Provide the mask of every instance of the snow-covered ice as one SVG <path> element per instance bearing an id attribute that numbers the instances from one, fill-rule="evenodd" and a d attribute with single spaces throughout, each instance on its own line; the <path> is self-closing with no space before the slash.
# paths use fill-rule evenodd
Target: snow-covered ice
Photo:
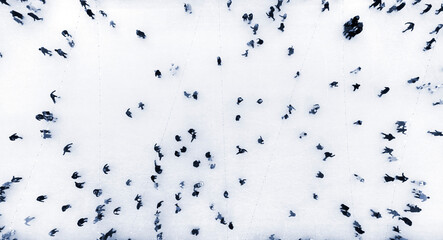
<path id="1" fill-rule="evenodd" d="M 284 2 L 279 13 L 276 9 L 274 22 L 265 15 L 277 1 L 233 0 L 229 11 L 224 0 L 187 1 L 192 7 L 192 14 L 185 12 L 183 2 L 157 0 L 109 1 L 91 0 L 87 2 L 96 19 L 90 19 L 79 1 L 47 0 L 45 4 L 38 0 L 8 0 L 9 5 L 0 4 L 0 148 L 0 184 L 9 182 L 13 176 L 24 178 L 5 191 L 6 201 L 0 203 L 0 235 L 14 230 L 14 239 L 97 239 L 112 228 L 117 231 L 110 239 L 156 239 L 161 231 L 164 239 L 268 239 L 274 234 L 275 239 L 389 239 L 398 234 L 407 239 L 443 239 L 443 174 L 443 137 L 430 135 L 428 131 L 443 130 L 443 104 L 432 105 L 442 100 L 443 50 L 439 34 L 430 34 L 442 20 L 442 14 L 436 15 L 442 0 L 427 0 L 414 5 L 408 0 L 401 12 L 385 13 L 397 1 L 389 0 L 382 11 L 367 8 L 373 1 L 330 0 L 330 11 L 322 11 L 322 1 L 293 0 Z M 363 31 L 350 41 L 343 36 L 343 24 L 357 14 L 364 25 Z M 57 118 L 56 122 L 36 121 L 35 115 L 48 110 Z M 42 9 L 36 13 L 43 21 L 34 21 L 28 14 L 27 4 Z M 413 222 L 411 227 L 389 214 L 387 209 L 392 209 Z M 95 223 L 96 207 L 105 204 L 104 219 Z M 385 182 L 385 174 L 394 177 L 403 173 L 410 180 Z M 11 18 L 10 10 L 23 13 L 23 26 Z M 424 202 L 414 197 L 413 188 L 431 197 Z M 421 213 L 405 212 L 408 204 L 419 205 Z M 406 134 L 397 132 L 397 121 L 406 121 Z M 254 13 L 251 25 L 241 19 L 244 13 Z M 415 22 L 414 30 L 403 33 L 405 22 Z M 51 131 L 53 138 L 43 139 L 40 132 L 43 128 Z M 195 183 L 203 183 L 198 197 L 192 196 Z M 278 29 L 283 13 L 287 13 L 284 32 Z M 350 218 L 340 212 L 340 204 L 348 205 Z M 157 209 L 162 229 L 154 231 Z M 365 233 L 356 235 L 354 220 L 358 222 Z M 52 51 L 52 56 L 44 56 L 39 50 L 42 46 Z M 198 99 L 184 97 L 184 92 L 198 92 Z M 433 37 L 436 41 L 428 52 L 422 50 Z M 164 157 L 160 160 L 153 148 L 158 144 Z M 160 175 L 154 171 L 154 160 L 164 170 Z M 136 195 L 141 195 L 143 205 L 137 210 Z M 68 53 L 66 59 L 55 53 L 56 48 Z M 59 98 L 53 103 L 49 95 L 54 89 Z M 63 147 L 72 142 L 71 152 L 63 154 Z M 24 138 L 11 141 L 7 138 L 14 133 Z M 389 142 L 381 133 L 392 134 L 396 138 Z M 188 149 L 178 157 L 173 154 L 184 146 Z M 89 218 L 82 227 L 76 226 L 80 218 Z M 428 13 L 421 15 L 428 2 L 433 6 Z M 227 224 L 220 224 L 216 213 L 222 214 Z M 191 142 L 190 128 L 196 130 L 196 139 Z M 387 86 L 390 91 L 381 97 L 376 96 Z M 102 189 L 103 195 L 95 197 L 93 189 Z M 44 202 L 35 201 L 39 195 L 48 195 Z M 371 210 L 381 213 L 381 218 L 371 217 Z M 256 36 L 250 27 L 257 23 L 259 27 Z M 157 174 L 158 190 L 150 179 Z M 136 30 L 144 31 L 146 38 L 137 37 Z M 67 203 L 73 206 L 62 213 L 61 207 Z M 59 231 L 52 238 L 47 234 L 55 228 Z M 76 170 L 81 177 L 75 180 L 70 177 Z M 393 149 L 392 156 L 383 152 L 386 147 Z M 335 155 L 323 161 L 325 151 Z M 400 226 L 401 233 L 392 232 L 393 226 Z M 74 182 L 85 182 L 82 189 L 76 187 Z M 162 71 L 161 79 L 154 75 L 156 69 Z M 116 207 L 121 207 L 120 215 L 112 214 Z M 237 155 L 237 146 L 248 151 Z M 110 170 L 106 175 L 102 169 L 107 163 Z M 192 165 L 195 160 L 201 161 L 198 169 Z M 418 81 L 412 84 L 406 81 L 417 77 Z M 296 108 L 289 115 L 288 104 Z M 138 108 L 139 101 L 145 104 L 144 110 Z M 66 29 L 72 37 L 61 36 Z M 256 43 L 254 48 L 246 44 L 252 40 Z M 315 177 L 319 171 L 325 174 L 323 178 Z M 352 85 L 357 83 L 361 85 L 355 92 Z M 192 229 L 199 229 L 197 236 L 191 234 Z M 217 66 L 217 56 L 221 56 L 221 66 Z M 176 201 L 175 194 L 180 192 L 182 198 Z M 315 114 L 309 113 L 314 106 L 318 108 Z M 292 45 L 294 53 L 289 56 L 288 50 Z M 426 181 L 426 186 L 411 181 Z M 31 220 L 25 225 L 26 217 L 36 217 Z M 72 40 L 76 43 L 73 48 L 67 42 Z M 264 145 L 256 142 L 261 135 Z M 204 156 L 211 152 L 211 162 Z M 239 178 L 248 180 L 240 186 Z M 257 46 L 258 37 L 265 42 Z M 176 214 L 176 203 L 182 209 Z M 362 71 L 350 73 L 360 66 Z M 125 114 L 129 108 L 133 118 Z M 174 140 L 179 134 L 183 141 Z M 248 49 L 248 57 L 241 56 Z M 329 87 L 335 80 L 337 87 Z M 237 105 L 237 97 L 244 100 Z M 100 15 L 102 9 L 108 17 Z"/>

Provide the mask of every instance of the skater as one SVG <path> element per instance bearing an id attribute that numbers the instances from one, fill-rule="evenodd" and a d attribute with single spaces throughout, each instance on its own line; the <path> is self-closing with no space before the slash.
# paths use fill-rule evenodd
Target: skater
<path id="1" fill-rule="evenodd" d="M 20 13 L 16 11 L 12 10 L 10 12 L 14 19 L 18 19 L 23 20 L 23 15 Z"/>
<path id="2" fill-rule="evenodd" d="M 227 2 L 227 6 L 229 11 L 232 9 L 230 9 L 232 2 L 232 0 L 228 0 Z"/>
<path id="3" fill-rule="evenodd" d="M 429 131 L 427 131 L 427 133 L 432 134 L 434 136 L 443 136 L 443 133 L 440 131 L 434 130 L 433 132 Z"/>
<path id="4" fill-rule="evenodd" d="M 377 218 L 378 219 L 383 217 L 381 215 L 380 212 L 377 212 L 371 209 L 370 208 L 371 214 L 372 212 L 371 216 Z"/>
<path id="5" fill-rule="evenodd" d="M 16 133 L 12 134 L 10 137 L 9 135 L 9 140 L 12 141 L 14 141 L 18 139 L 24 139 L 16 134 L 18 133 Z"/>
<path id="6" fill-rule="evenodd" d="M 50 93 L 50 97 L 54 104 L 56 104 L 56 98 L 61 98 L 59 96 L 55 95 L 56 90 L 55 90 Z"/>
<path id="7" fill-rule="evenodd" d="M 35 118 L 39 121 L 44 119 L 45 120 L 48 122 L 51 121 L 55 122 L 57 119 L 58 118 L 54 118 L 52 113 L 48 111 L 42 111 L 42 114 L 37 114 Z"/>
<path id="8" fill-rule="evenodd" d="M 281 11 L 281 7 L 283 2 L 283 0 L 276 0 L 279 1 L 276 3 L 278 4 L 274 6 L 278 9 L 279 13 Z"/>
<path id="9" fill-rule="evenodd" d="M 63 149 L 63 155 L 65 155 L 67 153 L 71 153 L 70 147 L 71 148 L 73 144 L 74 143 L 70 143 L 66 145 Z"/>
<path id="10" fill-rule="evenodd" d="M 421 212 L 422 209 L 417 206 L 418 205 L 407 204 L 407 207 L 410 208 L 403 211 L 408 212 L 417 212 L 415 213 Z"/>
<path id="11" fill-rule="evenodd" d="M 146 38 L 146 36 L 144 32 L 140 30 L 136 30 L 136 35 L 141 38 L 144 39 Z"/>
<path id="12" fill-rule="evenodd" d="M 272 5 L 270 8 L 270 11 L 265 14 L 269 17 L 267 18 L 272 18 L 274 22 L 275 20 L 274 15 L 275 9 Z"/>
<path id="13" fill-rule="evenodd" d="M 248 16 L 247 20 L 248 18 L 248 24 L 252 24 L 251 23 L 253 19 L 253 13 L 249 13 Z"/>
<path id="14" fill-rule="evenodd" d="M 5 0 L 0 0 L 0 4 L 1 3 L 5 5 L 10 6 L 10 4 Z"/>
<path id="15" fill-rule="evenodd" d="M 115 28 L 116 25 L 114 21 L 111 20 L 110 22 L 110 26 L 113 28 Z"/>
<path id="16" fill-rule="evenodd" d="M 51 56 L 52 56 L 52 52 L 49 50 L 43 47 L 40 47 L 38 50 L 42 52 L 44 56 L 45 54 L 45 57 L 47 53 L 48 55 Z"/>
<path id="17" fill-rule="evenodd" d="M 352 85 L 353 89 L 353 91 L 354 91 L 358 90 L 361 85 L 357 83 L 356 83 Z"/>
<path id="18" fill-rule="evenodd" d="M 87 15 L 93 19 L 95 19 L 94 15 L 95 17 L 95 15 L 92 11 L 91 9 L 87 9 L 86 11 Z"/>
<path id="19" fill-rule="evenodd" d="M 67 30 L 64 30 L 61 32 L 62 36 L 67 38 L 68 37 L 72 37 Z"/>
<path id="20" fill-rule="evenodd" d="M 344 29 L 343 34 L 345 37 L 346 38 L 350 40 L 358 34 L 362 32 L 363 28 L 363 23 L 361 22 L 359 22 L 359 15 L 355 16 L 347 22 L 344 25 Z"/>
<path id="21" fill-rule="evenodd" d="M 326 10 L 330 11 L 329 6 L 329 2 L 324 0 L 322 0 L 323 8 L 322 7 L 322 12 L 324 12 Z"/>
<path id="22" fill-rule="evenodd" d="M 235 147 L 238 149 L 238 153 L 237 151 L 236 155 L 241 154 L 248 152 L 247 150 L 242 148 L 238 145 Z"/>
<path id="23" fill-rule="evenodd" d="M 435 11 L 435 15 L 439 15 L 439 13 L 443 11 L 443 2 L 440 7 L 440 8 Z"/>
<path id="24" fill-rule="evenodd" d="M 155 70 L 155 77 L 160 78 L 162 77 L 162 74 L 160 70 Z"/>
<path id="25" fill-rule="evenodd" d="M 288 56 L 290 56 L 294 54 L 294 50 L 293 46 L 292 46 L 288 48 Z"/>
<path id="26" fill-rule="evenodd" d="M 392 177 L 387 174 L 385 174 L 384 178 L 385 182 L 391 182 L 395 180 L 396 179 Z"/>
<path id="27" fill-rule="evenodd" d="M 30 12 L 26 15 L 28 15 L 32 18 L 33 18 L 34 21 L 38 20 L 42 20 L 44 19 L 37 16 L 37 15 L 31 12 Z"/>
<path id="28" fill-rule="evenodd" d="M 356 74 L 360 72 L 362 68 L 360 66 L 355 69 L 349 72 L 352 74 Z"/>
<path id="29" fill-rule="evenodd" d="M 425 51 L 430 50 L 432 48 L 432 44 L 437 41 L 434 39 L 436 38 L 433 38 L 429 41 L 425 43 L 427 44 L 426 47 L 422 50 Z"/>
<path id="30" fill-rule="evenodd" d="M 48 130 L 43 129 L 45 130 L 40 130 L 41 134 L 43 139 L 51 138 L 52 137 L 51 132 L 52 131 Z"/>
<path id="31" fill-rule="evenodd" d="M 88 6 L 89 8 L 89 3 L 88 5 L 86 0 L 80 0 L 80 2 L 81 6 L 85 8 L 85 11 Z"/>
<path id="32" fill-rule="evenodd" d="M 392 133 L 386 134 L 382 132 L 381 134 L 384 136 L 383 139 L 388 139 L 386 140 L 390 141 L 394 139 L 396 138 L 391 134 Z"/>
<path id="33" fill-rule="evenodd" d="M 422 15 L 428 12 L 429 12 L 432 7 L 432 4 L 426 4 L 425 3 L 426 7 L 420 14 Z"/>
<path id="34" fill-rule="evenodd" d="M 392 215 L 392 218 L 399 216 L 398 217 L 401 215 L 395 210 L 393 210 L 388 208 L 388 210 L 387 208 L 388 214 Z"/>
<path id="35" fill-rule="evenodd" d="M 138 108 L 141 108 L 139 109 L 144 110 L 144 108 L 145 104 L 143 102 L 139 102 L 138 104 Z"/>
<path id="36" fill-rule="evenodd" d="M 284 15 L 278 15 L 282 18 L 282 22 L 284 22 L 285 21 L 287 17 L 287 13 L 282 14 Z"/>
<path id="37" fill-rule="evenodd" d="M 412 32 L 414 29 L 415 24 L 411 22 L 406 22 L 405 25 L 407 24 L 409 26 L 404 30 L 402 31 L 403 33 L 409 30 Z"/>
<path id="38" fill-rule="evenodd" d="M 264 42 L 262 39 L 258 38 L 257 41 L 257 45 L 262 45 Z"/>
<path id="39" fill-rule="evenodd" d="M 107 17 L 107 15 L 103 10 L 99 10 L 99 12 L 103 17 Z"/>
<path id="40" fill-rule="evenodd" d="M 247 57 L 248 57 L 248 51 L 250 50 L 245 50 L 245 53 L 241 54 L 242 56 Z"/>
<path id="41" fill-rule="evenodd" d="M 217 58 L 217 62 L 218 66 L 221 66 L 222 65 L 222 61 L 219 55 Z"/>
<path id="42" fill-rule="evenodd" d="M 391 13 L 395 11 L 399 11 L 403 9 L 406 4 L 407 3 L 403 2 L 402 3 L 397 6 L 398 5 L 394 5 L 390 8 L 389 9 L 387 12 L 387 13 Z"/>
<path id="43" fill-rule="evenodd" d="M 336 156 L 334 154 L 329 152 L 326 152 L 324 153 L 325 157 L 324 156 L 323 161 L 326 161 L 328 157 L 329 158 L 332 158 Z"/>
<path id="44" fill-rule="evenodd" d="M 84 224 L 85 223 L 88 221 L 88 218 L 81 218 L 77 221 L 77 225 L 80 227 L 82 227 Z"/>
<path id="45" fill-rule="evenodd" d="M 340 210 L 343 215 L 347 217 L 349 217 L 352 215 L 348 212 L 349 208 L 349 207 L 344 204 L 341 204 Z"/>
<path id="46" fill-rule="evenodd" d="M 54 49 L 54 51 L 55 51 L 61 56 L 65 58 L 67 58 L 67 52 L 66 54 L 63 50 L 59 49 Z"/>
<path id="47" fill-rule="evenodd" d="M 189 12 L 187 13 L 192 14 L 192 8 L 191 4 L 187 3 L 185 3 L 184 6 L 185 12 Z"/>
<path id="48" fill-rule="evenodd" d="M 253 30 L 253 34 L 256 35 L 259 27 L 259 24 L 256 24 L 252 27 L 253 26 L 249 27 Z"/>
<path id="49" fill-rule="evenodd" d="M 388 87 L 385 87 L 382 91 L 381 89 L 380 95 L 379 93 L 378 97 L 381 97 L 386 94 L 390 91 L 390 88 Z"/>
<path id="50" fill-rule="evenodd" d="M 129 118 L 132 118 L 132 111 L 131 113 L 130 109 L 129 107 L 125 113 Z"/>
<path id="51" fill-rule="evenodd" d="M 373 3 L 368 7 L 370 8 L 374 7 L 374 8 L 382 4 L 382 0 L 373 0 Z"/>
<path id="52" fill-rule="evenodd" d="M 439 30 L 443 28 L 443 24 L 438 24 L 436 28 L 431 32 L 428 34 L 434 34 L 432 33 L 438 34 L 439 31 L 441 31 Z"/>
<path id="53" fill-rule="evenodd" d="M 382 153 L 383 154 L 387 153 L 388 154 L 392 156 L 392 152 L 395 150 L 387 147 L 385 147 Z"/>
<path id="54" fill-rule="evenodd" d="M 409 178 L 404 175 L 404 174 L 403 172 L 401 176 L 396 176 L 396 178 L 395 176 L 396 180 L 402 181 L 402 183 L 406 182 Z"/>
<path id="55" fill-rule="evenodd" d="M 285 26 L 283 22 L 281 23 L 280 24 L 280 25 L 278 29 L 279 30 L 283 32 L 284 32 L 284 30 Z"/>

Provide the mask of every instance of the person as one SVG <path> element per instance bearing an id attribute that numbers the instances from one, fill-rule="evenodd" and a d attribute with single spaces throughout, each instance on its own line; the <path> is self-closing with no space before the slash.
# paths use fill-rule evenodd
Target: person
<path id="1" fill-rule="evenodd" d="M 54 90 L 50 93 L 50 97 L 55 105 L 56 101 L 55 99 L 58 98 L 61 98 L 59 96 L 55 95 L 56 90 Z"/>
<path id="2" fill-rule="evenodd" d="M 241 154 L 248 152 L 247 150 L 242 148 L 238 145 L 235 147 L 238 149 L 238 153 L 237 151 L 236 155 Z"/>
<path id="3" fill-rule="evenodd" d="M 250 50 L 246 49 L 245 52 L 246 53 L 241 54 L 242 56 L 247 57 L 248 57 L 248 51 Z"/>
<path id="4" fill-rule="evenodd" d="M 442 27 L 443 29 L 443 24 L 438 24 L 436 28 L 428 34 L 434 34 L 432 33 L 438 34 L 438 32 L 439 32 Z"/>
<path id="5" fill-rule="evenodd" d="M 131 113 L 130 109 L 129 107 L 125 113 L 129 118 L 132 118 L 132 111 Z"/>
<path id="6" fill-rule="evenodd" d="M 323 8 L 322 7 L 322 12 L 323 12 L 327 9 L 329 11 L 330 11 L 329 6 L 329 2 L 324 0 L 322 0 Z"/>
<path id="7" fill-rule="evenodd" d="M 217 62 L 218 66 L 221 66 L 222 65 L 222 61 L 219 55 L 217 58 Z"/>
<path id="8" fill-rule="evenodd" d="M 80 0 L 80 2 L 81 6 L 85 8 L 85 11 L 88 6 L 89 8 L 89 5 L 86 0 Z"/>
<path id="9" fill-rule="evenodd" d="M 437 39 L 433 38 L 429 41 L 425 43 L 427 44 L 423 50 L 424 51 L 430 50 L 432 48 L 432 44 L 437 41 L 435 40 Z"/>
<path id="10" fill-rule="evenodd" d="M 406 182 L 409 178 L 404 175 L 404 174 L 403 172 L 401 176 L 396 176 L 396 178 L 395 176 L 396 180 L 402 181 L 402 183 Z"/>
<path id="11" fill-rule="evenodd" d="M 5 5 L 10 6 L 10 4 L 5 0 L 0 0 L 0 4 L 1 3 Z"/>
<path id="12" fill-rule="evenodd" d="M 412 22 L 406 22 L 405 25 L 407 24 L 409 26 L 404 30 L 402 31 L 403 33 L 409 30 L 412 32 L 414 29 L 415 24 Z"/>
<path id="13" fill-rule="evenodd" d="M 82 227 L 84 224 L 85 223 L 88 221 L 88 218 L 80 218 L 77 222 L 77 226 Z"/>
<path id="14" fill-rule="evenodd" d="M 358 90 L 361 85 L 357 83 L 356 83 L 352 85 L 353 89 L 353 91 L 354 91 Z"/>
<path id="15" fill-rule="evenodd" d="M 292 46 L 288 48 L 288 56 L 290 56 L 294 54 L 294 50 L 293 46 Z"/>
<path id="16" fill-rule="evenodd" d="M 283 22 L 281 22 L 279 28 L 277 29 L 281 31 L 284 32 L 284 30 L 285 26 Z"/>
<path id="17" fill-rule="evenodd" d="M 443 2 L 440 7 L 440 8 L 435 11 L 435 15 L 439 15 L 439 13 L 443 11 Z"/>
<path id="18" fill-rule="evenodd" d="M 278 9 L 279 13 L 281 11 L 281 7 L 283 2 L 283 0 L 276 0 L 279 1 L 276 3 L 278 4 L 274 6 Z"/>
<path id="19" fill-rule="evenodd" d="M 63 50 L 59 49 L 55 49 L 56 52 L 61 56 L 65 58 L 67 58 L 67 52 L 66 54 Z"/>
<path id="20" fill-rule="evenodd" d="M 430 134 L 431 134 L 435 136 L 443 136 L 443 133 L 440 131 L 434 130 L 433 132 L 429 131 L 426 132 Z"/>
<path id="21" fill-rule="evenodd" d="M 18 133 L 14 133 L 13 135 L 9 136 L 10 141 L 14 141 L 18 139 L 24 139 L 16 134 Z"/>
<path id="22" fill-rule="evenodd" d="M 56 228 L 52 229 L 48 234 L 49 236 L 54 237 L 57 232 L 58 232 L 60 231 Z"/>
<path id="23" fill-rule="evenodd" d="M 253 13 L 249 13 L 248 16 L 248 24 L 252 24 L 251 23 L 253 19 Z"/>
<path id="24" fill-rule="evenodd" d="M 370 8 L 375 7 L 373 8 L 377 7 L 377 6 L 382 4 L 382 0 L 373 0 L 373 3 L 368 7 Z"/>
<path id="25" fill-rule="evenodd" d="M 325 157 L 323 159 L 324 162 L 325 160 L 326 162 L 327 158 L 332 158 L 336 156 L 332 153 L 330 152 L 326 152 L 324 153 Z"/>
<path id="26" fill-rule="evenodd" d="M 33 18 L 34 21 L 38 20 L 42 20 L 44 19 L 37 16 L 37 15 L 31 12 L 29 12 L 28 15 L 32 18 Z"/>
<path id="27" fill-rule="evenodd" d="M 187 3 L 185 3 L 184 6 L 185 12 L 189 12 L 189 14 L 192 14 L 192 8 L 191 4 Z"/>
<path id="28" fill-rule="evenodd" d="M 44 55 L 49 54 L 47 55 L 52 56 L 52 52 L 49 50 L 43 47 L 41 47 L 37 50 L 40 50 L 43 54 Z"/>
<path id="29" fill-rule="evenodd" d="M 23 15 L 20 13 L 16 11 L 12 10 L 10 12 L 14 19 L 15 18 L 23 20 Z"/>
<path id="30" fill-rule="evenodd" d="M 232 2 L 232 0 L 228 0 L 227 3 L 228 10 L 232 10 L 230 9 Z"/>
<path id="31" fill-rule="evenodd" d="M 86 11 L 87 15 L 93 19 L 96 19 L 94 17 L 95 15 L 92 11 L 91 9 L 87 9 Z"/>
<path id="32" fill-rule="evenodd" d="M 379 93 L 378 97 L 381 97 L 386 94 L 390 91 L 390 88 L 388 87 L 385 87 L 382 91 L 381 89 L 380 95 Z"/>
<path id="33" fill-rule="evenodd" d="M 340 210 L 343 215 L 347 217 L 349 217 L 352 215 L 348 212 L 349 208 L 349 207 L 344 204 L 341 204 Z"/>
<path id="34" fill-rule="evenodd" d="M 388 207 L 387 212 L 388 210 L 388 214 L 392 215 L 392 219 L 393 218 L 401 215 L 395 210 L 389 209 Z"/>
<path id="35" fill-rule="evenodd" d="M 139 109 L 144 110 L 144 108 L 145 104 L 143 102 L 139 102 L 138 104 L 138 108 L 141 108 Z"/>
<path id="36" fill-rule="evenodd" d="M 396 138 L 391 134 L 392 133 L 386 134 L 382 132 L 381 134 L 384 136 L 383 139 L 388 139 L 386 140 L 390 141 L 394 139 Z"/>
<path id="37" fill-rule="evenodd" d="M 112 19 L 110 22 L 110 26 L 113 28 L 115 28 L 116 25 L 114 21 Z"/>
<path id="38" fill-rule="evenodd" d="M 155 70 L 155 77 L 160 78 L 162 77 L 162 74 L 160 70 Z"/>
<path id="39" fill-rule="evenodd" d="M 272 5 L 270 8 L 270 11 L 265 14 L 269 17 L 267 18 L 272 18 L 274 22 L 275 20 L 274 15 L 275 9 Z"/>
<path id="40" fill-rule="evenodd" d="M 432 7 L 432 4 L 426 4 L 425 3 L 426 7 L 420 14 L 422 15 L 428 12 L 429 12 Z"/>
<path id="41" fill-rule="evenodd" d="M 345 37 L 346 38 L 350 40 L 358 34 L 362 32 L 363 28 L 363 23 L 361 22 L 359 22 L 360 17 L 357 15 L 352 18 L 347 22 L 344 25 L 344 29 L 343 34 Z"/>
<path id="42" fill-rule="evenodd" d="M 278 15 L 282 18 L 282 22 L 284 22 L 285 21 L 287 17 L 287 13 L 282 14 L 284 15 Z"/>
<path id="43" fill-rule="evenodd" d="M 103 10 L 99 10 L 99 12 L 103 17 L 107 17 L 107 15 Z"/>
<path id="44" fill-rule="evenodd" d="M 140 30 L 136 30 L 136 35 L 141 38 L 145 39 L 146 37 L 146 36 L 144 32 Z"/>
<path id="45" fill-rule="evenodd" d="M 63 149 L 63 155 L 67 154 L 65 153 L 70 153 L 71 152 L 70 148 L 72 147 L 73 143 L 70 143 L 66 145 Z"/>
<path id="46" fill-rule="evenodd" d="M 43 129 L 45 130 L 40 130 L 43 139 L 50 138 L 52 137 L 51 132 L 50 130 L 47 130 Z"/>
<path id="47" fill-rule="evenodd" d="M 256 23 L 255 25 L 250 27 L 253 31 L 253 34 L 256 35 L 259 28 L 259 24 Z"/>

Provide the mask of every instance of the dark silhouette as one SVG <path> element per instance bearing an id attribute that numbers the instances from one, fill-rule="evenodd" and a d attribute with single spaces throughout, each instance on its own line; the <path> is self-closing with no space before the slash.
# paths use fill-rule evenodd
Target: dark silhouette
<path id="1" fill-rule="evenodd" d="M 336 156 L 334 154 L 329 152 L 326 152 L 324 153 L 325 157 L 324 156 L 323 161 L 326 161 L 327 158 L 332 158 Z"/>
<path id="2" fill-rule="evenodd" d="M 432 4 L 426 4 L 425 3 L 426 7 L 420 14 L 422 15 L 428 12 L 429 12 L 432 7 Z"/>
<path id="3" fill-rule="evenodd" d="M 77 222 L 77 226 L 82 227 L 84 224 L 85 223 L 88 221 L 88 218 L 80 218 Z"/>
<path id="4" fill-rule="evenodd" d="M 87 15 L 93 19 L 95 19 L 94 15 L 95 17 L 95 15 L 92 11 L 91 9 L 86 9 L 86 11 Z"/>
<path id="5" fill-rule="evenodd" d="M 391 182 L 395 180 L 396 179 L 392 177 L 387 174 L 385 174 L 384 178 L 385 182 Z"/>
<path id="6" fill-rule="evenodd" d="M 18 19 L 23 20 L 23 15 L 20 13 L 14 10 L 11 10 L 10 12 L 13 17 L 13 18 L 17 18 Z"/>
<path id="7" fill-rule="evenodd" d="M 220 67 L 222 65 L 222 61 L 219 55 L 217 58 L 217 63 Z"/>
<path id="8" fill-rule="evenodd" d="M 73 144 L 74 143 L 70 143 L 66 145 L 63 149 L 63 155 L 67 154 L 65 153 L 69 153 L 72 151 L 70 149 Z"/>
<path id="9" fill-rule="evenodd" d="M 136 35 L 141 38 L 145 39 L 146 37 L 146 36 L 144 32 L 140 30 L 136 30 Z"/>
<path id="10" fill-rule="evenodd" d="M 50 97 L 54 104 L 56 103 L 56 100 L 54 99 L 59 98 L 61 98 L 59 96 L 55 95 L 56 90 L 55 90 L 50 93 Z"/>
<path id="11" fill-rule="evenodd" d="M 129 118 L 132 118 L 132 111 L 131 113 L 130 109 L 129 107 L 125 113 Z"/>
<path id="12" fill-rule="evenodd" d="M 256 25 L 249 27 L 253 30 L 253 34 L 256 35 L 259 27 L 259 24 L 254 24 Z"/>
<path id="13" fill-rule="evenodd" d="M 440 131 L 434 130 L 433 132 L 429 131 L 427 131 L 427 133 L 432 134 L 434 136 L 443 136 L 443 133 Z"/>
<path id="14" fill-rule="evenodd" d="M 39 49 L 43 54 L 44 55 L 49 54 L 47 55 L 52 56 L 52 52 L 49 50 L 43 47 L 40 47 Z"/>
<path id="15" fill-rule="evenodd" d="M 362 32 L 363 28 L 363 23 L 361 22 L 359 22 L 359 15 L 355 16 L 347 22 L 344 25 L 344 29 L 343 34 L 345 37 L 346 38 L 350 40 L 351 39 L 357 35 Z"/>
<path id="16" fill-rule="evenodd" d="M 16 133 L 12 134 L 10 137 L 9 135 L 9 140 L 12 141 L 14 141 L 18 139 L 24 139 L 16 134 L 18 133 Z"/>
<path id="17" fill-rule="evenodd" d="M 272 5 L 270 8 L 270 11 L 265 14 L 269 17 L 267 18 L 272 18 L 274 22 L 275 20 L 274 15 L 275 9 Z"/>
<path id="18" fill-rule="evenodd" d="M 379 93 L 378 97 L 381 97 L 386 94 L 390 91 L 390 88 L 388 87 L 385 87 L 382 91 L 381 89 L 380 95 Z"/>
<path id="19" fill-rule="evenodd" d="M 343 215 L 347 217 L 349 217 L 352 215 L 348 212 L 349 208 L 349 207 L 344 204 L 341 204 L 340 210 Z"/>
<path id="20" fill-rule="evenodd" d="M 61 56 L 65 58 L 67 58 L 67 52 L 66 54 L 63 50 L 59 49 L 54 49 L 54 51 L 55 51 Z"/>
<path id="21" fill-rule="evenodd" d="M 409 26 L 404 30 L 402 31 L 403 33 L 409 30 L 412 32 L 414 29 L 415 24 L 412 22 L 407 22 L 404 24 Z"/>
<path id="22" fill-rule="evenodd" d="M 436 33 L 434 34 L 438 34 L 439 31 L 441 31 L 439 30 L 443 28 L 443 24 L 438 24 L 436 28 L 432 31 L 431 30 L 430 34 Z"/>
<path id="23" fill-rule="evenodd" d="M 391 134 L 389 133 L 390 134 L 380 133 L 384 136 L 383 139 L 388 139 L 386 140 L 390 141 L 394 139 L 396 138 Z"/>
<path id="24" fill-rule="evenodd" d="M 283 22 L 281 23 L 280 24 L 280 25 L 278 29 L 279 30 L 283 32 L 284 32 L 284 30 L 285 26 Z"/>
<path id="25" fill-rule="evenodd" d="M 5 0 L 0 0 L 0 3 L 10 6 L 10 4 Z"/>
<path id="26" fill-rule="evenodd" d="M 30 12 L 26 15 L 28 15 L 32 18 L 33 18 L 34 21 L 38 20 L 42 20 L 44 19 L 37 16 L 37 15 L 31 12 Z"/>
<path id="27" fill-rule="evenodd" d="M 436 42 L 436 40 L 437 39 L 433 38 L 431 40 L 426 42 L 426 45 L 424 49 L 422 50 L 425 51 L 430 50 L 432 48 L 432 44 Z"/>

